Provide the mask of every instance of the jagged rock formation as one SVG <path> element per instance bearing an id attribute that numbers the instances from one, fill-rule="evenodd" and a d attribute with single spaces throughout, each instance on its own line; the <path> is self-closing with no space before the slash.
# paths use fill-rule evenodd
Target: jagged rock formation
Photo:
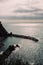
<path id="1" fill-rule="evenodd" d="M 4 47 L 3 40 L 6 39 L 6 36 L 8 33 L 5 29 L 1 23 L 1 20 L 0 23 L 0 49 L 3 45 Z"/>
<path id="2" fill-rule="evenodd" d="M 8 33 L 1 23 L 0 21 L 0 37 L 5 37 Z"/>
<path id="3" fill-rule="evenodd" d="M 3 65 L 3 61 L 4 62 L 7 57 L 8 59 L 8 57 L 12 52 L 14 50 L 18 47 L 20 48 L 20 46 L 19 45 L 13 46 L 15 45 L 10 45 L 7 50 L 3 52 L 0 56 L 0 65 Z"/>

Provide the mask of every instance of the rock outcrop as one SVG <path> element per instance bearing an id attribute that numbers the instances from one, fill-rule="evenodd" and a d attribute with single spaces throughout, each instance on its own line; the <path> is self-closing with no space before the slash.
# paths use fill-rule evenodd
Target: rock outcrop
<path id="1" fill-rule="evenodd" d="M 8 33 L 1 23 L 0 21 L 0 37 L 5 37 L 3 38 L 8 37 L 13 37 L 11 36 L 15 37 L 27 39 L 32 40 L 36 42 L 40 41 L 34 37 L 22 35 L 14 34 L 11 33 L 13 32 L 9 33 Z"/>
<path id="2" fill-rule="evenodd" d="M 9 36 L 11 36 L 19 38 L 27 39 L 37 42 L 40 41 L 34 37 L 22 35 L 14 34 L 9 34 Z"/>
<path id="3" fill-rule="evenodd" d="M 0 65 L 3 65 L 3 61 L 4 62 L 7 57 L 8 59 L 8 57 L 12 52 L 13 51 L 18 47 L 20 48 L 20 46 L 19 45 L 13 46 L 15 45 L 11 45 L 7 48 L 9 49 L 5 49 L 7 50 L 3 52 L 0 56 Z"/>
<path id="4" fill-rule="evenodd" d="M 0 21 L 0 37 L 6 37 L 6 36 L 8 33 L 1 23 Z"/>
<path id="5" fill-rule="evenodd" d="M 0 49 L 3 45 L 4 47 L 3 40 L 6 39 L 6 36 L 8 33 L 5 29 L 1 23 L 1 20 L 0 23 Z"/>

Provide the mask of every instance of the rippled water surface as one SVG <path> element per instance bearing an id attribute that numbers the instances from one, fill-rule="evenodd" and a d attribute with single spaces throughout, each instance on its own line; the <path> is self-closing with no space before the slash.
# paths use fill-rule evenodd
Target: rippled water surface
<path id="1" fill-rule="evenodd" d="M 35 42 L 31 40 L 18 38 L 12 37 L 8 37 L 4 42 L 5 46 L 0 49 L 0 51 L 2 51 L 6 50 L 9 45 L 15 44 L 19 44 L 21 48 L 18 50 L 14 51 L 14 54 L 15 52 L 17 56 L 19 53 L 20 58 L 21 56 L 26 62 L 26 60 L 30 62 L 30 63 L 41 62 L 43 65 L 43 23 L 25 23 L 19 24 L 21 23 L 17 24 L 17 23 L 12 24 L 14 23 L 10 24 L 12 23 L 5 24 L 7 23 L 3 23 L 3 25 L 9 33 L 10 32 L 12 31 L 12 33 L 16 34 L 27 35 L 32 36 L 40 40 L 37 42 Z"/>

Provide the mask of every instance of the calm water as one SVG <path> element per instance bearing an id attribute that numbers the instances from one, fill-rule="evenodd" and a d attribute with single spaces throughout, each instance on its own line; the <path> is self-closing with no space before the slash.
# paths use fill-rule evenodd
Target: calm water
<path id="1" fill-rule="evenodd" d="M 11 23 L 13 24 L 10 23 L 6 24 L 7 23 L 3 23 L 3 25 L 9 33 L 10 32 L 12 31 L 15 35 L 16 32 L 16 34 L 27 35 L 32 36 L 39 39 L 39 42 L 35 42 L 31 40 L 23 39 L 11 37 L 8 37 L 4 42 L 5 46 L 0 49 L 0 51 L 2 51 L 6 50 L 9 45 L 15 44 L 19 44 L 21 47 L 21 48 L 16 50 L 15 52 L 14 50 L 14 54 L 18 55 L 19 53 L 19 56 L 23 58 L 25 60 L 29 61 L 30 63 L 41 62 L 42 64 L 43 65 L 43 23 L 27 23 L 29 24 L 25 23 L 22 24 L 18 23 L 20 24 L 13 23 L 15 24 Z"/>

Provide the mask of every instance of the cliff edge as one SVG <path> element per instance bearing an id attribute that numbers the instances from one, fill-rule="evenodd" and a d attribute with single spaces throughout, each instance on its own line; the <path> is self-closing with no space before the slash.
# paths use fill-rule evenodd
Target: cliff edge
<path id="1" fill-rule="evenodd" d="M 4 37 L 3 36 L 5 37 L 8 33 L 1 23 L 1 20 L 0 22 L 0 37 Z"/>
<path id="2" fill-rule="evenodd" d="M 6 36 L 8 33 L 1 23 L 1 20 L 0 22 L 0 48 L 4 45 L 3 42 L 4 39 L 6 39 Z"/>

